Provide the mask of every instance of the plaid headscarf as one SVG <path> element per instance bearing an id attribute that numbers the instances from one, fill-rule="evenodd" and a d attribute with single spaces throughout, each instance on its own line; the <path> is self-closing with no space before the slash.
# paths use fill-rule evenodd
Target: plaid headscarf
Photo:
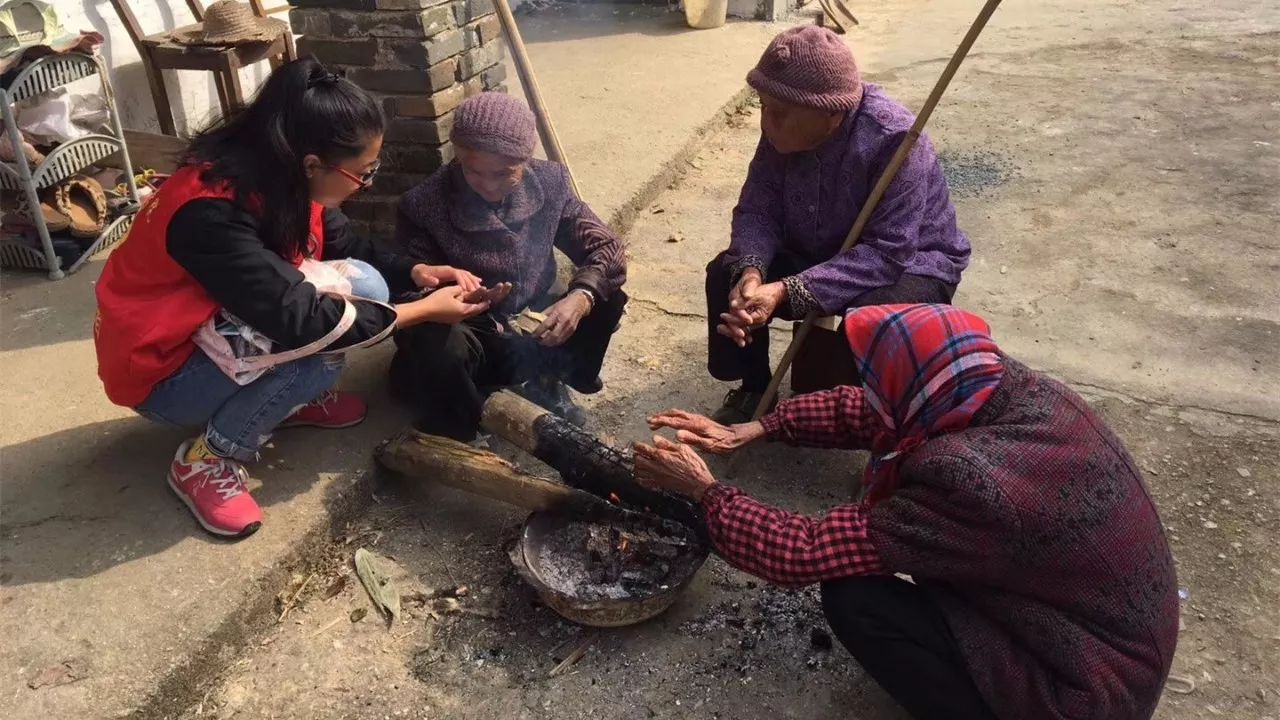
<path id="1" fill-rule="evenodd" d="M 1004 372 L 1001 357 L 985 320 L 949 305 L 920 304 L 916 305 L 886 305 L 855 308 L 846 315 L 843 325 L 863 379 L 865 398 L 880 419 L 882 427 L 872 442 L 873 457 L 867 468 L 868 500 L 874 503 L 893 494 L 898 482 L 898 466 L 905 455 L 931 437 L 964 429 L 995 390 Z"/>

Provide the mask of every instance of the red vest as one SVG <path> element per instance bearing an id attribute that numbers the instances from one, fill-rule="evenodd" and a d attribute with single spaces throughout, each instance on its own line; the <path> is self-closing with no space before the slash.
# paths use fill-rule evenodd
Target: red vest
<path id="1" fill-rule="evenodd" d="M 98 371 L 109 399 L 120 406 L 135 407 L 147 399 L 155 385 L 178 370 L 196 350 L 191 338 L 195 331 L 216 313 L 220 305 L 208 295 L 198 281 L 169 256 L 166 245 L 167 230 L 172 217 L 186 203 L 199 198 L 232 198 L 235 194 L 226 184 L 210 185 L 200 181 L 200 168 L 188 166 L 181 168 L 144 202 L 125 240 L 111 254 L 96 286 L 98 308 L 94 323 L 94 337 L 98 360 Z M 320 258 L 323 238 L 322 206 L 312 203 L 310 223 L 313 257 Z"/>

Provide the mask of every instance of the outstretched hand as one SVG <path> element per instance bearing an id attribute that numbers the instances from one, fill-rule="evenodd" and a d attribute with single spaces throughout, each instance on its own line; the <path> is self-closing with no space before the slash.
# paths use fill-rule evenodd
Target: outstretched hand
<path id="1" fill-rule="evenodd" d="M 716 481 L 706 463 L 691 446 L 671 441 L 656 435 L 652 446 L 637 442 L 633 446 L 635 461 L 635 478 L 640 485 L 651 490 L 666 491 L 685 496 L 699 503 L 705 493 Z"/>
<path id="2" fill-rule="evenodd" d="M 759 439 L 766 434 L 760 422 L 755 422 L 725 426 L 705 416 L 671 408 L 649 418 L 648 423 L 651 430 L 656 430 L 664 427 L 676 430 L 676 438 L 679 442 L 687 444 L 713 454 L 728 454 Z"/>

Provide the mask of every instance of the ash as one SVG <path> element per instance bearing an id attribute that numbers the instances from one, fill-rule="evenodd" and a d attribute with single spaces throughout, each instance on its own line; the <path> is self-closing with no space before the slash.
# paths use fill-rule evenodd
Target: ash
<path id="1" fill-rule="evenodd" d="M 680 632 L 692 637 L 721 636 L 731 640 L 732 645 L 743 650 L 754 650 L 759 644 L 772 645 L 778 651 L 783 645 L 796 654 L 807 655 L 806 664 L 811 670 L 824 664 L 826 653 L 835 646 L 821 609 L 821 601 L 817 589 L 788 590 L 766 585 L 745 601 L 727 600 L 710 607 L 696 617 L 680 625 Z M 756 583 L 749 581 L 747 588 L 754 591 Z"/>
<path id="2" fill-rule="evenodd" d="M 684 539 L 663 535 L 648 529 L 621 528 L 607 524 L 588 522 L 571 522 L 545 538 L 536 571 L 541 580 L 555 590 L 581 600 L 590 600 L 643 598 L 669 587 L 664 583 L 671 571 L 672 563 L 689 544 Z"/>

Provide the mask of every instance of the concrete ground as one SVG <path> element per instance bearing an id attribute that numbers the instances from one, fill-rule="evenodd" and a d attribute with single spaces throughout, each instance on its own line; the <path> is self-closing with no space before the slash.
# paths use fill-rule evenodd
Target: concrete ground
<path id="1" fill-rule="evenodd" d="M 503 552 L 520 514 L 450 492 L 427 489 L 428 503 L 375 487 L 368 450 L 403 421 L 380 385 L 386 349 L 361 356 L 346 381 L 374 399 L 372 422 L 344 434 L 282 433 L 256 472 L 269 523 L 253 539 L 232 545 L 206 539 L 162 487 L 161 472 L 180 435 L 159 430 L 105 403 L 95 380 L 89 332 L 94 268 L 59 284 L 5 273 L 3 296 L 0 527 L 0 671 L 12 679 L 0 693 L 3 717 L 233 717 L 902 717 L 841 649 L 814 647 L 809 634 L 821 622 L 811 598 L 767 591 L 713 560 L 670 614 L 648 625 L 603 633 L 572 673 L 548 680 L 558 645 L 578 632 L 549 615 L 509 573 Z M 986 314 L 1007 350 L 1078 385 L 1124 438 L 1145 470 L 1169 531 L 1187 600 L 1174 674 L 1187 694 L 1168 692 L 1158 718 L 1280 718 L 1280 560 L 1271 537 L 1280 515 L 1276 457 L 1280 457 L 1275 219 L 1280 185 L 1280 11 L 1237 0 L 1209 5 L 1149 2 L 1139 14 L 1120 0 L 1078 1 L 1051 7 L 1011 4 L 999 11 L 931 122 L 975 256 L 956 302 Z M 671 405 L 710 409 L 724 391 L 702 371 L 701 265 L 727 242 L 729 212 L 756 137 L 754 114 L 731 115 L 671 181 L 666 163 L 736 92 L 753 55 L 732 25 L 716 51 L 717 31 L 601 41 L 590 56 L 548 62 L 561 45 L 539 39 L 530 49 L 580 181 L 603 215 L 619 214 L 656 175 L 662 196 L 640 193 L 643 207 L 630 230 L 632 308 L 605 369 L 606 391 L 588 402 L 605 431 L 623 441 L 643 436 L 643 414 Z M 972 2 L 891 0 L 858 13 L 862 24 L 850 39 L 869 78 L 917 108 L 973 12 Z M 368 603 L 354 581 L 326 600 L 327 590 L 362 544 L 393 556 L 416 583 L 472 586 L 471 614 L 409 619 L 390 630 L 347 617 Z M 858 458 L 762 448 L 735 481 L 773 502 L 814 513 L 840 500 Z M 617 77 L 692 37 L 707 67 L 657 83 L 582 99 L 604 73 Z M 286 623 L 276 624 L 275 595 L 292 593 L 315 572 Z M 707 104 L 676 129 L 654 130 L 694 102 Z M 80 679 L 33 690 L 41 679 Z"/>
<path id="2" fill-rule="evenodd" d="M 683 12 L 642 5 L 562 4 L 522 14 L 517 18 L 545 103 L 581 192 L 601 218 L 629 225 L 638 197 L 646 201 L 669 181 L 671 158 L 687 154 L 703 131 L 720 122 L 719 112 L 727 105 L 737 105 L 746 97 L 744 77 L 770 39 L 788 24 L 734 20 L 714 31 L 692 31 L 685 25 Z M 506 61 L 510 91 L 520 93 L 522 87 L 509 52 Z"/>

